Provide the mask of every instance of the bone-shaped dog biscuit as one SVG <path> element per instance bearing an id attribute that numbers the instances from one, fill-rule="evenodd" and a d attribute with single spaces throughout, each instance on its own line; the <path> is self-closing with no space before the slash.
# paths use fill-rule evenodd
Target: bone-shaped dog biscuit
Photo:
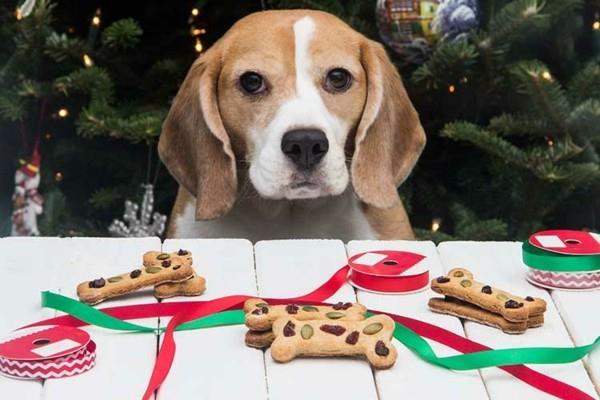
<path id="1" fill-rule="evenodd" d="M 271 354 L 273 359 L 278 362 L 287 362 L 299 356 L 315 356 L 319 357 L 334 356 L 365 356 L 372 366 L 379 369 L 389 368 L 396 362 L 397 352 L 391 341 L 395 325 L 393 320 L 388 315 L 377 315 L 361 321 L 347 321 L 315 320 L 304 321 L 293 318 L 280 318 L 273 323 L 273 331 L 275 338 L 271 346 Z"/>
<path id="2" fill-rule="evenodd" d="M 178 282 L 187 280 L 192 276 L 194 271 L 191 266 L 191 257 L 181 256 L 174 254 L 158 253 L 161 254 L 166 254 L 169 258 L 162 259 L 160 264 L 155 263 L 127 273 L 106 278 L 100 278 L 80 283 L 77 287 L 77 295 L 81 301 L 92 305 L 97 304 L 107 299 L 133 292 L 139 289 L 167 282 Z M 145 260 L 148 253 L 143 256 Z"/>
<path id="3" fill-rule="evenodd" d="M 510 334 L 523 334 L 527 329 L 541 326 L 544 322 L 544 318 L 543 314 L 532 316 L 527 320 L 518 322 L 508 321 L 499 315 L 481 308 L 459 300 L 450 298 L 431 298 L 428 303 L 429 308 L 433 311 L 437 313 L 450 315 L 469 320 L 500 329 L 505 333 Z"/>
<path id="4" fill-rule="evenodd" d="M 172 282 L 160 284 L 154 287 L 154 296 L 158 299 L 164 299 L 179 296 L 197 296 L 202 294 L 206 289 L 206 279 L 194 273 L 190 278 L 181 282 Z"/>
<path id="5" fill-rule="evenodd" d="M 270 305 L 263 300 L 259 299 L 250 299 L 245 302 L 244 306 L 246 326 L 250 329 L 256 331 L 266 331 L 271 329 L 274 321 L 281 317 L 292 317 L 298 320 L 310 320 L 314 319 L 335 320 L 364 320 L 366 313 L 366 307 L 360 304 L 347 302 L 339 302 L 331 306 L 297 305 L 296 304 L 282 305 Z"/>
<path id="6" fill-rule="evenodd" d="M 193 261 L 191 252 L 180 248 L 177 252 L 167 253 L 155 251 L 149 251 L 143 254 L 143 264 L 145 267 L 152 266 L 163 266 L 169 263 L 172 257 L 176 257 L 180 259 L 185 259 L 190 266 L 192 265 Z"/>
<path id="7" fill-rule="evenodd" d="M 465 268 L 454 268 L 448 272 L 447 276 L 441 276 L 432 280 L 431 285 L 431 289 L 438 293 L 458 299 L 477 306 L 496 314 L 501 315 L 504 319 L 514 322 L 522 322 L 526 321 L 531 317 L 544 313 L 546 309 L 546 302 L 542 299 L 528 296 L 524 298 L 511 294 L 507 292 L 473 280 L 473 274 Z"/>

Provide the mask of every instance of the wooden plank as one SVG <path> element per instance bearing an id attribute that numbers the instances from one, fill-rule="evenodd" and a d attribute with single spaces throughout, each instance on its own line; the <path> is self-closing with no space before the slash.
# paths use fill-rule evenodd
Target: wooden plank
<path id="1" fill-rule="evenodd" d="M 69 239 L 47 238 L 30 238 L 8 237 L 0 240 L 0 267 L 3 283 L 0 293 L 0 336 L 5 336 L 9 332 L 25 324 L 54 316 L 54 311 L 41 308 L 40 303 L 40 291 L 56 288 L 57 276 L 56 272 L 60 267 L 68 247 Z M 7 399 L 40 399 L 42 394 L 42 381 L 34 381 L 16 380 L 0 375 L 0 398 Z"/>
<path id="2" fill-rule="evenodd" d="M 83 398 L 87 400 L 104 400 L 108 398 L 129 399 L 140 398 L 144 391 L 155 360 L 157 337 L 153 334 L 121 333 L 94 327 L 87 328 L 97 345 L 97 364 L 93 369 L 83 374 L 66 379 L 48 380 L 44 387 L 44 400 L 57 400 Z M 138 268 L 142 263 L 142 256 L 145 251 L 161 249 L 161 244 L 159 238 L 71 238 L 69 249 L 58 254 L 65 257 L 65 261 L 58 273 L 59 289 L 65 295 L 76 298 L 76 287 L 79 282 L 103 276 L 104 278 Z M 149 289 L 138 293 L 107 301 L 98 306 L 99 308 L 113 306 L 156 302 Z M 159 324 L 157 317 L 135 321 L 140 324 L 155 327 Z M 48 252 L 45 257 L 51 257 L 57 252 Z"/>
<path id="3" fill-rule="evenodd" d="M 344 245 L 341 241 L 331 240 L 296 240 L 292 241 L 270 241 L 260 242 L 255 245 L 255 260 L 259 295 L 266 297 L 293 297 L 307 293 L 320 285 L 347 262 Z M 312 398 L 333 399 L 376 399 L 377 395 L 371 370 L 366 361 L 357 359 L 326 358 L 318 359 L 299 358 L 285 364 L 280 364 L 273 361 L 269 350 L 264 354 L 270 400 L 304 400 Z M 356 301 L 355 293 L 349 285 L 345 285 L 338 293 L 328 300 L 332 302 L 343 301 Z"/>
<path id="4" fill-rule="evenodd" d="M 550 292 L 570 335 L 576 345 L 579 346 L 590 344 L 600 335 L 600 319 L 596 317 L 598 313 L 597 307 L 600 303 L 600 291 L 571 292 L 556 290 Z M 591 378 L 595 385 L 596 390 L 600 395 L 600 352 L 596 350 L 591 354 L 584 358 L 583 362 Z"/>
<path id="5" fill-rule="evenodd" d="M 388 370 L 374 372 L 380 399 L 415 398 L 432 399 L 448 397 L 448 393 L 456 393 L 456 388 L 460 388 L 460 398 L 469 399 L 483 399 L 488 397 L 481 378 L 477 371 L 455 372 L 428 364 L 399 342 L 394 341 L 398 352 L 398 360 L 395 366 Z M 452 319 L 430 312 L 427 307 L 427 302 L 433 293 L 430 289 L 416 293 L 403 295 L 383 295 L 357 290 L 358 300 L 369 308 L 398 314 L 434 324 L 464 336 L 463 326 L 458 319 Z M 352 241 L 347 244 L 348 255 L 377 250 L 399 250 L 413 252 L 427 256 L 420 262 L 427 265 L 430 270 L 430 277 L 442 275 L 442 268 L 435 245 L 431 242 L 399 241 Z M 428 340 L 436 353 L 441 356 L 458 354 L 456 351 L 433 341 Z"/>
<path id="6" fill-rule="evenodd" d="M 169 376 L 159 391 L 158 398 L 167 400 L 204 399 L 267 399 L 267 391 L 264 368 L 263 353 L 244 345 L 245 326 L 242 325 L 181 332 L 176 333 L 177 352 Z M 207 291 L 200 297 L 190 300 L 207 300 L 234 294 L 256 295 L 256 285 L 252 244 L 246 240 L 210 239 L 203 240 L 182 239 L 164 241 L 163 250 L 169 252 L 182 248 L 192 251 L 196 272 L 207 279 Z M 187 300 L 180 297 L 164 300 L 165 302 Z M 166 325 L 168 319 L 161 319 L 161 325 Z"/>
<path id="7" fill-rule="evenodd" d="M 528 330 L 524 335 L 507 335 L 496 329 L 472 322 L 465 322 L 465 330 L 468 337 L 494 348 L 557 346 L 573 346 L 573 343 L 548 292 L 529 284 L 525 278 L 525 268 L 521 260 L 521 243 L 515 242 L 447 242 L 439 245 L 438 250 L 446 271 L 457 266 L 467 268 L 473 272 L 475 279 L 519 295 L 540 297 L 547 301 L 548 308 L 545 314 L 545 322 L 542 327 Z M 485 383 L 491 399 L 505 399 L 514 397 L 517 392 L 519 398 L 534 399 L 547 399 L 551 397 L 516 379 L 497 368 L 488 368 L 481 371 Z M 596 393 L 581 361 L 569 364 L 557 365 L 537 365 L 532 368 L 568 383 L 591 395 Z"/>

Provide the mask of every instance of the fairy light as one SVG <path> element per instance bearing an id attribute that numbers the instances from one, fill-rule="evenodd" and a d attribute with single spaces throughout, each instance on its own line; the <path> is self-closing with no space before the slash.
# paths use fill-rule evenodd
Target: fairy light
<path id="1" fill-rule="evenodd" d="M 600 15 L 597 13 L 596 12 L 594 20 L 592 24 L 592 29 L 596 31 L 599 30 L 600 30 Z"/>
<path id="2" fill-rule="evenodd" d="M 46 140 L 50 140 L 52 137 L 51 132 L 50 134 L 49 132 L 44 135 L 44 136 Z"/>
<path id="3" fill-rule="evenodd" d="M 433 232 L 437 232 L 439 229 L 441 225 L 442 220 L 440 219 L 442 218 L 435 218 L 432 220 L 431 231 Z"/>
<path id="4" fill-rule="evenodd" d="M 552 80 L 552 76 L 549 71 L 543 71 L 541 75 L 543 79 L 548 80 L 548 81 Z"/>
<path id="5" fill-rule="evenodd" d="M 203 48 L 203 46 L 199 38 L 198 39 L 197 37 L 196 42 L 194 47 L 196 52 L 198 53 L 202 52 Z"/>
<path id="6" fill-rule="evenodd" d="M 190 32 L 191 36 L 195 37 L 206 33 L 206 30 L 202 28 L 196 28 L 192 27 L 190 30 Z"/>
<path id="7" fill-rule="evenodd" d="M 101 17 L 100 19 L 101 13 L 101 9 L 99 8 L 97 8 L 94 16 L 92 19 L 92 25 L 96 27 L 98 27 L 99 26 L 101 22 Z"/>
<path id="8" fill-rule="evenodd" d="M 56 172 L 54 176 L 54 180 L 57 182 L 61 182 L 64 178 L 64 176 L 62 172 Z"/>
<path id="9" fill-rule="evenodd" d="M 462 84 L 466 84 L 468 82 L 468 78 L 466 77 L 462 77 L 460 80 L 460 81 Z"/>
<path id="10" fill-rule="evenodd" d="M 198 8 L 194 8 L 191 10 L 191 14 L 195 17 L 199 15 L 199 10 Z"/>
<path id="11" fill-rule="evenodd" d="M 58 116 L 62 118 L 66 118 L 69 114 L 69 112 L 67 108 L 62 108 L 58 110 Z"/>
<path id="12" fill-rule="evenodd" d="M 456 89 L 454 85 L 449 85 L 448 88 L 448 92 L 450 93 L 454 93 Z"/>
<path id="13" fill-rule="evenodd" d="M 83 54 L 83 63 L 85 67 L 92 67 L 94 64 L 94 62 L 92 58 L 87 54 Z"/>
<path id="14" fill-rule="evenodd" d="M 17 21 L 21 21 L 23 19 L 23 15 L 20 9 L 21 8 L 16 8 L 15 13 L 15 17 Z"/>

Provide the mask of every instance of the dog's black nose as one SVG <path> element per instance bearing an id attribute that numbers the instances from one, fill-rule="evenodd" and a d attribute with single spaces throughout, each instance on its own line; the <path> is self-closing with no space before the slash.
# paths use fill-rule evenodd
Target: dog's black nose
<path id="1" fill-rule="evenodd" d="M 313 129 L 297 129 L 285 133 L 282 139 L 281 146 L 283 153 L 301 170 L 308 170 L 312 168 L 324 157 L 328 150 L 329 144 L 326 135 L 321 130 Z"/>

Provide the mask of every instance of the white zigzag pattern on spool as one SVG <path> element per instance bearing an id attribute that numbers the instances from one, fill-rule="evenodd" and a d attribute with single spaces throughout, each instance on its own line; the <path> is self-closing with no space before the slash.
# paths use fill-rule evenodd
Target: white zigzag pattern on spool
<path id="1" fill-rule="evenodd" d="M 76 375 L 91 369 L 95 364 L 96 353 L 92 352 L 78 352 L 60 359 L 42 363 L 38 362 L 25 362 L 0 358 L 0 372 L 17 377 L 28 378 L 38 378 L 42 379 L 57 378 Z M 82 357 L 77 357 L 80 353 Z"/>
<path id="2" fill-rule="evenodd" d="M 543 271 L 530 268 L 527 273 L 529 278 L 535 281 L 543 284 L 560 288 L 577 289 L 590 289 L 600 287 L 600 273 L 562 273 Z"/>

